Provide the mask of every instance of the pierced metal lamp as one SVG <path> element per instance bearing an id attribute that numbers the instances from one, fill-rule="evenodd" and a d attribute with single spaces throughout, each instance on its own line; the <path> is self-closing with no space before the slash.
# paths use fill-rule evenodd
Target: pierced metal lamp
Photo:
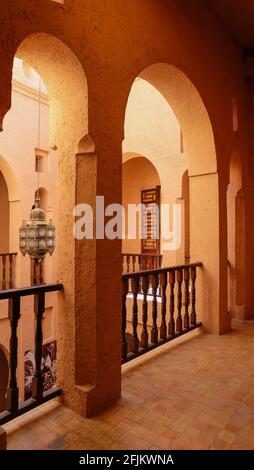
<path id="1" fill-rule="evenodd" d="M 39 192 L 36 190 L 35 199 L 35 203 L 30 214 L 30 221 L 28 224 L 24 219 L 19 231 L 19 247 L 22 254 L 24 257 L 27 253 L 36 264 L 42 263 L 45 256 L 48 252 L 51 256 L 55 250 L 56 238 L 56 229 L 51 219 L 48 224 L 47 224 L 44 210 L 40 207 L 40 199 Z"/>

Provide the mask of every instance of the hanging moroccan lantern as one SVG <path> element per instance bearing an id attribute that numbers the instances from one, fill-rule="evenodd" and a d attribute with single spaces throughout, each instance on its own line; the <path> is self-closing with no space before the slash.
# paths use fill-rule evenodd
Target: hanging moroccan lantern
<path id="1" fill-rule="evenodd" d="M 37 190 L 35 197 L 35 203 L 30 214 L 30 222 L 27 224 L 25 220 L 19 230 L 19 245 L 22 255 L 24 256 L 28 253 L 31 258 L 37 263 L 42 262 L 42 261 L 48 252 L 51 256 L 55 250 L 56 229 L 51 219 L 48 224 L 47 224 L 44 210 L 40 207 L 40 200 L 39 193 Z"/>

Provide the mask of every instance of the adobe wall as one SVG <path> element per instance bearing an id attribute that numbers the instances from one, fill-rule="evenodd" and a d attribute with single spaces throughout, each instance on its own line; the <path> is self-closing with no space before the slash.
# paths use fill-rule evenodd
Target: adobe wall
<path id="1" fill-rule="evenodd" d="M 66 9 L 52 1 L 4 0 L 1 4 L 1 19 L 4 26 L 0 33 L 0 61 L 1 65 L 0 88 L 0 118 L 4 117 L 10 106 L 11 92 L 11 72 L 13 56 L 21 41 L 31 33 L 42 31 L 56 36 L 69 46 L 83 66 L 88 83 L 89 97 L 89 133 L 95 142 L 97 159 L 95 175 L 97 194 L 105 194 L 106 203 L 121 202 L 121 144 L 124 137 L 124 122 L 125 108 L 133 80 L 150 64 L 164 62 L 175 65 L 189 78 L 199 92 L 211 121 L 216 149 L 219 177 L 215 172 L 207 175 L 193 175 L 190 187 L 193 202 L 198 209 L 192 222 L 192 238 L 208 240 L 199 252 L 197 244 L 194 256 L 204 254 L 205 263 L 203 285 L 209 280 L 209 289 L 213 296 L 212 301 L 203 303 L 206 331 L 222 333 L 229 329 L 226 288 L 227 266 L 226 188 L 229 180 L 228 172 L 229 158 L 234 148 L 241 155 L 243 167 L 243 185 L 251 185 L 248 170 L 248 151 L 246 131 L 247 126 L 245 86 L 241 50 L 227 35 L 213 13 L 210 13 L 203 1 L 189 2 L 185 0 L 133 0 L 127 1 L 113 0 L 102 4 L 101 0 L 67 1 Z M 97 371 L 97 380 L 94 385 L 95 391 L 91 404 L 86 405 L 86 415 L 94 412 L 120 395 L 120 355 L 117 347 L 112 347 L 120 338 L 121 244 L 117 241 L 100 240 L 96 246 L 97 267 L 93 283 L 97 286 L 96 301 L 96 311 L 101 313 L 96 322 L 96 337 L 97 351 L 92 362 Z M 67 259 L 62 261 L 60 275 L 66 282 L 68 310 L 69 319 L 74 317 L 76 300 L 72 298 L 73 286 L 79 279 L 79 270 Z M 95 287 L 90 282 L 91 272 L 85 274 L 79 264 L 79 257 L 77 252 L 76 262 L 82 273 L 83 292 L 89 296 Z M 238 99 L 240 131 L 232 133 L 232 98 Z M 73 188 L 73 177 L 68 178 L 68 171 L 73 172 L 68 161 L 62 168 L 65 176 L 60 179 L 60 185 L 68 183 Z M 68 204 L 59 206 L 59 218 L 64 217 L 66 208 L 72 208 L 74 200 L 71 195 Z M 71 347 L 62 323 L 60 339 L 63 349 L 66 344 Z M 72 402 L 73 382 L 65 385 L 68 391 L 68 401 Z M 205 199 L 205 208 L 201 198 L 208 193 L 215 196 Z M 68 278 L 63 272 L 68 269 L 71 287 L 68 291 Z M 61 60 L 61 56 L 55 55 L 56 66 Z M 82 407 L 76 401 L 73 405 L 76 409 Z M 210 158 L 204 151 L 203 160 Z M 252 202 L 247 206 L 251 214 Z M 83 374 L 85 382 L 86 371 L 84 366 Z M 68 223 L 71 231 L 71 216 Z M 71 350 L 69 358 L 74 358 Z M 194 110 L 189 109 L 191 117 Z M 249 309 L 254 309 L 250 302 Z M 70 244 L 70 255 L 73 248 Z"/>

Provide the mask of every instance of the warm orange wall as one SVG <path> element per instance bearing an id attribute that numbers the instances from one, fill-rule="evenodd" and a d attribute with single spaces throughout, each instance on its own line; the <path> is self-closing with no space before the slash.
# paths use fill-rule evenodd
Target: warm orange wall
<path id="1" fill-rule="evenodd" d="M 237 44 L 227 33 L 203 0 L 190 1 L 182 0 L 111 0 L 105 3 L 100 0 L 66 0 L 64 8 L 53 1 L 7 0 L 1 3 L 1 21 L 4 26 L 0 32 L 0 61 L 1 65 L 0 84 L 0 119 L 4 117 L 11 104 L 11 74 L 13 57 L 19 45 L 29 34 L 42 31 L 56 36 L 71 48 L 84 68 L 88 82 L 89 96 L 89 132 L 95 143 L 97 158 L 92 173 L 96 175 L 90 186 L 98 193 L 105 195 L 106 203 L 121 202 L 122 183 L 121 174 L 125 108 L 133 81 L 143 69 L 151 64 L 162 62 L 173 64 L 186 74 L 197 89 L 204 103 L 211 121 L 217 155 L 219 176 L 194 177 L 190 187 L 198 210 L 192 224 L 196 226 L 196 240 L 198 245 L 201 226 L 203 239 L 213 231 L 215 235 L 215 246 L 211 246 L 209 237 L 203 249 L 204 256 L 209 255 L 212 268 L 207 279 L 213 283 L 211 290 L 212 301 L 207 300 L 203 307 L 207 320 L 213 323 L 210 331 L 225 332 L 223 321 L 226 315 L 227 245 L 226 191 L 229 180 L 229 160 L 234 148 L 241 155 L 243 168 L 243 186 L 248 188 L 248 214 L 253 214 L 253 203 L 250 197 L 253 175 L 249 172 L 247 132 L 246 93 L 243 69 L 242 52 Z M 96 379 L 104 398 L 110 400 L 112 383 L 119 383 L 120 363 L 117 350 L 113 347 L 119 339 L 120 325 L 117 320 L 120 312 L 121 282 L 121 244 L 117 241 L 102 240 L 96 244 L 96 271 L 91 289 L 87 291 L 92 304 L 96 303 L 96 311 L 103 311 L 103 322 L 97 321 L 96 342 L 101 347 L 86 371 L 90 373 L 95 362 L 98 366 L 103 358 L 103 367 Z M 64 319 L 71 324 L 67 335 L 62 324 L 62 342 L 68 345 L 75 337 L 75 308 L 81 293 L 77 291 L 73 305 L 72 292 L 83 265 L 76 256 L 74 265 L 73 244 L 71 240 L 72 218 L 69 214 L 63 236 L 68 243 L 61 242 L 61 246 L 66 252 L 66 261 L 62 261 L 60 275 L 72 287 L 67 292 Z M 63 185 L 68 183 L 71 193 L 66 194 L 68 209 L 73 210 L 74 193 L 73 160 L 65 159 L 61 179 L 61 194 L 65 195 Z M 239 130 L 236 134 L 232 132 L 232 98 L 237 99 L 239 104 Z M 85 325 L 94 319 L 89 308 L 85 311 L 80 304 L 80 317 Z M 215 188 L 219 182 L 219 194 L 208 200 L 202 197 Z M 73 374 L 72 351 L 66 354 L 66 364 L 70 364 L 69 375 Z M 90 285 L 92 262 L 86 276 L 82 280 L 82 286 Z M 66 216 L 66 204 L 59 205 L 59 216 Z M 191 126 L 192 108 L 189 113 L 189 130 L 195 135 L 195 126 Z M 254 256 L 252 243 L 249 250 L 250 266 Z M 118 379 L 112 378 L 111 370 L 116 365 Z M 250 296 L 249 309 L 254 309 L 254 300 Z M 204 229 L 202 213 L 209 222 Z M 251 270 L 249 270 L 249 296 L 251 291 Z M 201 159 L 210 159 L 205 150 Z M 102 289 L 93 290 L 95 285 L 104 287 L 102 296 Z M 62 55 L 56 55 L 54 60 L 57 64 Z M 70 133 L 66 125 L 65 136 Z M 74 392 L 70 385 L 69 396 Z M 82 353 L 81 362 L 86 360 Z M 202 114 L 198 117 L 202 123 Z M 110 277 L 107 273 L 110 265 Z M 112 297 L 116 299 L 112 306 Z"/>

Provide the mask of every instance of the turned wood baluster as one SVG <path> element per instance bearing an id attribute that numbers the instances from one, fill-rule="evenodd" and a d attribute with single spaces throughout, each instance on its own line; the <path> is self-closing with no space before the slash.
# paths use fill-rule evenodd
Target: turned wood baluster
<path id="1" fill-rule="evenodd" d="M 145 258 L 145 262 L 146 270 L 148 270 L 149 266 L 149 258 L 147 255 Z"/>
<path id="2" fill-rule="evenodd" d="M 142 261 L 142 255 L 139 255 L 138 258 L 139 267 L 139 271 L 142 271 L 143 270 Z"/>
<path id="3" fill-rule="evenodd" d="M 6 255 L 3 255 L 2 258 L 2 289 L 5 290 L 6 290 Z"/>
<path id="4" fill-rule="evenodd" d="M 161 268 L 162 264 L 162 257 L 160 254 L 159 259 L 159 268 Z"/>
<path id="5" fill-rule="evenodd" d="M 32 260 L 32 285 L 37 285 L 37 266 L 35 260 Z"/>
<path id="6" fill-rule="evenodd" d="M 152 256 L 151 259 L 152 268 L 155 269 L 156 269 L 156 257 L 154 256 Z"/>
<path id="7" fill-rule="evenodd" d="M 189 329 L 190 324 L 189 319 L 189 281 L 190 279 L 189 268 L 185 268 L 184 271 L 184 275 L 185 293 L 185 308 L 184 323 L 184 327 L 185 329 Z"/>
<path id="8" fill-rule="evenodd" d="M 130 271 L 130 255 L 127 255 L 127 273 L 131 272 Z"/>
<path id="9" fill-rule="evenodd" d="M 191 270 L 191 278 L 192 282 L 191 291 L 191 301 L 192 305 L 191 320 L 191 325 L 195 326 L 196 324 L 196 290 L 195 286 L 196 278 L 196 267 L 192 267 Z"/>
<path id="10" fill-rule="evenodd" d="M 161 301 L 161 322 L 160 333 L 160 337 L 162 340 L 166 340 L 167 336 L 166 314 L 166 298 L 167 278 L 167 274 L 168 273 L 164 272 L 160 274 L 160 281 Z"/>
<path id="11" fill-rule="evenodd" d="M 141 347 L 145 349 L 148 347 L 148 333 L 147 328 L 148 312 L 147 295 L 149 287 L 149 276 L 143 276 L 142 279 L 142 290 L 143 294 L 142 313 L 143 327 L 141 337 Z"/>
<path id="12" fill-rule="evenodd" d="M 132 255 L 132 265 L 133 267 L 132 271 L 135 272 L 136 266 L 136 255 Z"/>
<path id="13" fill-rule="evenodd" d="M 9 256 L 9 287 L 11 290 L 14 286 L 13 277 L 13 267 L 15 256 L 11 254 Z"/>
<path id="14" fill-rule="evenodd" d="M 169 275 L 170 293 L 170 305 L 169 309 L 170 313 L 170 318 L 168 326 L 168 332 L 169 336 L 174 336 L 175 334 L 175 330 L 174 311 L 174 296 L 175 276 L 175 271 L 173 270 L 171 271 L 169 271 Z"/>
<path id="15" fill-rule="evenodd" d="M 16 375 L 18 355 L 18 342 L 17 333 L 18 321 L 20 317 L 20 297 L 16 296 L 9 300 L 8 308 L 9 308 L 8 314 L 10 322 L 11 327 L 10 346 L 10 376 L 8 388 L 7 393 L 7 400 L 8 410 L 15 414 L 18 410 L 19 396 L 19 390 L 17 384 L 17 379 Z"/>
<path id="16" fill-rule="evenodd" d="M 43 268 L 43 262 L 45 261 L 41 260 L 39 263 L 39 280 L 40 284 L 43 284 L 44 283 Z"/>
<path id="17" fill-rule="evenodd" d="M 181 316 L 182 308 L 182 282 L 183 278 L 182 273 L 182 269 L 178 269 L 180 270 L 177 270 L 177 283 L 178 287 L 177 298 L 177 309 L 178 313 L 176 323 L 176 328 L 177 332 L 182 333 L 182 314 Z"/>
<path id="18" fill-rule="evenodd" d="M 122 361 L 126 360 L 127 356 L 127 349 L 126 332 L 126 328 L 127 320 L 126 322 L 127 314 L 126 303 L 126 299 L 128 292 L 128 279 L 124 278 L 122 282 L 122 334 L 121 338 L 122 352 Z"/>
<path id="19" fill-rule="evenodd" d="M 137 299 L 139 288 L 139 279 L 138 277 L 134 277 L 133 279 L 132 277 L 132 286 L 133 302 L 132 317 L 132 321 L 133 331 L 131 339 L 131 352 L 135 353 L 136 355 L 138 352 L 139 346 L 139 342 L 137 333 L 138 319 L 138 308 Z"/>
<path id="20" fill-rule="evenodd" d="M 153 321 L 151 333 L 151 341 L 154 345 L 158 343 L 158 337 L 157 318 L 157 299 L 158 279 L 158 275 L 154 273 L 151 277 L 151 281 L 153 297 L 152 306 L 152 317 Z"/>
<path id="21" fill-rule="evenodd" d="M 36 325 L 35 330 L 35 370 L 32 382 L 32 397 L 38 401 L 42 401 L 43 395 L 43 377 L 41 369 L 42 353 L 42 344 L 43 340 L 42 325 L 42 320 L 43 314 L 45 310 L 45 292 L 40 292 L 34 296 L 34 308 Z"/>

